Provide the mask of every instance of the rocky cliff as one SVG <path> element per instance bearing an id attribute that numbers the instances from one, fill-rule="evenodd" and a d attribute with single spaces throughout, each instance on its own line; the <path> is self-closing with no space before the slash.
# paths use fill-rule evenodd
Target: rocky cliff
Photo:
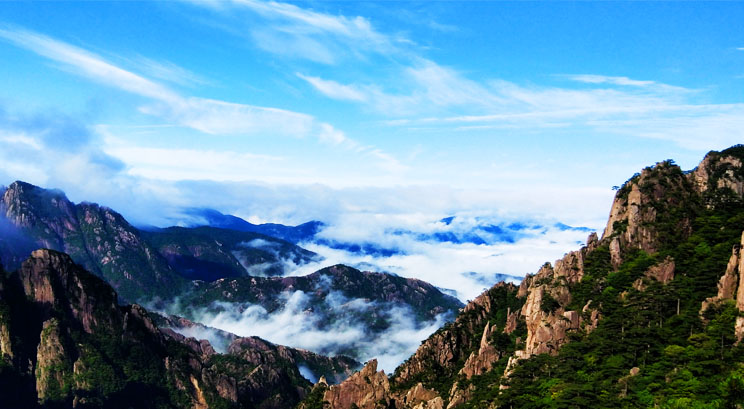
<path id="1" fill-rule="evenodd" d="M 289 269 L 316 259 L 317 255 L 288 242 L 261 234 L 209 227 L 189 228 L 176 227 L 143 231 L 134 227 L 121 215 L 111 209 L 87 202 L 74 204 L 60 191 L 44 189 L 18 180 L 3 191 L 0 204 L 0 255 L 8 269 L 15 269 L 36 248 L 49 248 L 67 253 L 77 262 L 112 285 L 124 300 L 141 302 L 172 298 L 188 287 L 188 280 L 215 280 L 220 278 L 253 275 L 277 275 L 287 273 Z"/>
<path id="2" fill-rule="evenodd" d="M 24 239 L 32 243 L 19 250 L 42 247 L 65 252 L 88 270 L 105 279 L 127 300 L 140 300 L 155 297 L 170 297 L 176 295 L 186 283 L 151 246 L 143 240 L 137 229 L 132 226 L 119 214 L 110 209 L 89 203 L 73 204 L 61 191 L 47 190 L 22 182 L 14 182 L 4 191 L 0 205 L 0 216 L 15 229 Z M 7 245 L 2 256 L 7 268 L 14 269 L 29 255 L 21 251 L 11 251 Z M 13 239 L 4 236 L 0 241 Z"/>
<path id="3" fill-rule="evenodd" d="M 301 376 L 298 366 L 303 363 L 310 367 L 327 369 L 328 373 L 343 377 L 354 368 L 355 362 L 347 359 L 332 359 L 271 344 L 256 338 L 236 338 L 225 354 L 218 354 L 208 342 L 185 337 L 172 331 L 159 329 L 146 310 L 138 305 L 119 306 L 115 292 L 111 287 L 73 262 L 68 255 L 51 250 L 37 250 L 23 263 L 17 272 L 0 274 L 0 392 L 3 407 L 64 407 L 87 408 L 107 407 L 170 408 L 218 408 L 235 407 L 277 409 L 291 408 L 310 391 L 311 383 Z"/>
<path id="4" fill-rule="evenodd" d="M 744 225 L 744 146 L 736 146 L 721 152 L 710 152 L 695 170 L 685 173 L 671 161 L 661 162 L 633 176 L 617 190 L 602 238 L 592 233 L 583 248 L 569 253 L 553 264 L 545 263 L 535 275 L 527 276 L 517 289 L 501 283 L 468 304 L 453 322 L 431 336 L 389 379 L 376 372 L 373 383 L 355 375 L 337 387 L 328 389 L 317 407 L 346 409 L 353 406 L 396 408 L 441 407 L 485 408 L 508 407 L 687 407 L 710 404 L 737 407 L 744 402 L 726 388 L 735 388 L 743 360 L 739 344 L 744 334 L 744 297 L 742 249 Z M 416 391 L 424 391 L 425 401 L 408 402 L 405 398 Z M 348 391 L 353 399 L 338 399 L 339 391 Z M 698 365 L 699 359 L 710 359 L 704 368 Z M 365 370 L 369 378 L 375 369 L 369 365 Z M 378 402 L 370 404 L 372 395 Z"/>

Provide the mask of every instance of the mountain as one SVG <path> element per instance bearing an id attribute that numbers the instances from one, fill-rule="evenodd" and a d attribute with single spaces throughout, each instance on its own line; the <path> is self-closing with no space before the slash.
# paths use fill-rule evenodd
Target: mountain
<path id="1" fill-rule="evenodd" d="M 149 307 L 244 335 L 258 335 L 277 343 L 303 348 L 330 355 L 349 355 L 362 361 L 382 350 L 387 351 L 388 365 L 392 367 L 416 347 L 418 341 L 455 314 L 463 304 L 426 283 L 385 274 L 362 272 L 339 265 L 306 277 L 264 277 L 290 273 L 299 265 L 318 261 L 319 256 L 287 241 L 258 233 L 206 226 L 188 228 L 180 227 L 137 229 L 112 209 L 85 202 L 75 205 L 60 191 L 48 190 L 22 182 L 16 182 L 3 190 L 0 205 L 0 256 L 9 270 L 17 269 L 32 251 L 41 247 L 68 253 L 73 260 L 114 287 L 122 303 L 138 302 Z M 395 334 L 413 330 L 415 336 L 399 338 Z M 374 337 L 384 336 L 386 342 L 376 342 Z"/>
<path id="2" fill-rule="evenodd" d="M 74 205 L 61 191 L 44 189 L 18 180 L 3 190 L 0 204 L 0 256 L 8 269 L 16 269 L 32 250 L 41 247 L 66 252 L 75 261 L 110 283 L 124 300 L 144 302 L 154 299 L 172 299 L 188 287 L 188 280 L 195 279 L 210 280 L 234 276 L 284 274 L 295 266 L 317 259 L 315 254 L 282 240 L 260 234 L 207 227 L 191 229 L 177 227 L 144 231 L 134 227 L 120 214 L 109 208 L 86 202 Z"/>
<path id="3" fill-rule="evenodd" d="M 410 306 L 416 316 L 422 319 L 432 319 L 439 314 L 456 311 L 464 305 L 459 300 L 443 293 L 430 284 L 418 279 L 400 277 L 383 273 L 365 272 L 343 265 L 334 265 L 305 276 L 267 278 L 261 277 L 247 277 L 203 283 L 196 282 L 192 291 L 183 295 L 182 301 L 190 306 L 197 307 L 207 306 L 215 301 L 236 302 L 246 302 L 260 305 L 270 312 L 282 306 L 279 295 L 288 291 L 301 291 L 307 293 L 318 303 L 325 301 L 331 292 L 339 292 L 344 296 L 350 298 L 362 298 L 366 300 Z"/>
<path id="4" fill-rule="evenodd" d="M 389 377 L 371 360 L 363 370 L 335 387 L 319 382 L 300 408 L 366 409 L 377 408 L 525 408 L 742 407 L 744 403 L 744 298 L 744 258 L 741 253 L 744 243 L 744 146 L 738 145 L 720 152 L 709 152 L 696 169 L 684 173 L 671 159 L 646 168 L 626 181 L 617 191 L 602 238 L 592 233 L 583 248 L 569 253 L 553 264 L 545 263 L 536 274 L 525 277 L 519 286 L 500 283 L 470 302 L 454 320 L 425 340 L 416 352 Z"/>
<path id="5" fill-rule="evenodd" d="M 202 208 L 194 208 L 186 210 L 186 214 L 197 220 L 191 224 L 194 226 L 208 226 L 221 228 L 245 232 L 251 232 L 282 239 L 295 244 L 312 239 L 324 226 L 323 222 L 317 221 L 311 221 L 295 226 L 288 226 L 280 224 L 270 223 L 256 225 L 236 216 L 230 215 L 226 215 L 214 209 Z"/>
<path id="6" fill-rule="evenodd" d="M 219 353 L 240 356 L 256 365 L 263 363 L 271 365 L 278 365 L 296 367 L 303 377 L 313 382 L 322 377 L 329 383 L 336 384 L 344 380 L 363 365 L 359 362 L 342 355 L 331 357 L 320 355 L 306 350 L 287 347 L 270 343 L 258 337 L 240 337 L 234 334 L 193 322 L 182 317 L 170 315 L 155 314 L 151 314 L 153 320 L 162 331 L 175 338 L 186 339 L 190 337 L 194 339 L 207 339 L 211 346 Z"/>
<path id="7" fill-rule="evenodd" d="M 69 201 L 63 192 L 55 190 L 47 190 L 18 180 L 6 188 L 0 201 L 0 217 L 13 235 L 0 235 L 0 255 L 6 267 L 11 270 L 19 267 L 21 261 L 28 257 L 29 251 L 41 247 L 65 252 L 89 271 L 103 278 L 115 288 L 124 299 L 133 300 L 155 297 L 169 298 L 178 294 L 187 283 L 141 236 L 139 231 L 113 210 L 90 203 L 75 204 Z M 24 241 L 22 246 L 13 243 L 19 235 Z"/>
<path id="8" fill-rule="evenodd" d="M 338 333 L 338 337 L 322 337 L 325 341 L 313 338 L 314 351 L 325 354 L 344 354 L 360 359 L 368 354 L 369 344 L 379 337 L 393 336 L 396 330 L 418 330 L 446 317 L 453 317 L 463 305 L 459 300 L 443 293 L 435 287 L 421 280 L 399 277 L 382 273 L 365 272 L 343 265 L 337 265 L 322 269 L 310 275 L 298 277 L 246 277 L 194 283 L 192 290 L 182 294 L 177 305 L 170 309 L 189 319 L 206 323 L 213 321 L 223 325 L 238 326 L 247 330 L 254 326 L 279 325 L 283 322 L 292 322 L 285 325 L 301 325 L 296 334 L 301 337 L 302 328 L 324 334 Z M 353 337 L 341 336 L 344 332 L 360 334 Z M 293 346 L 297 339 L 283 340 Z M 408 342 L 395 342 L 396 348 Z M 274 332 L 288 331 L 277 328 Z"/>
<path id="9" fill-rule="evenodd" d="M 209 227 L 186 228 L 182 227 L 171 227 L 167 228 L 140 232 L 141 236 L 166 259 L 169 265 L 182 276 L 191 280 L 213 281 L 222 278 L 231 278 L 251 275 L 256 276 L 271 276 L 291 273 L 297 266 L 320 259 L 316 254 L 283 240 L 256 233 Z"/>
<path id="10" fill-rule="evenodd" d="M 15 273 L 0 272 L 0 406 L 12 408 L 130 408 L 291 408 L 310 391 L 311 383 L 300 374 L 302 367 L 341 379 L 357 365 L 348 358 L 325 358 L 309 352 L 274 345 L 258 338 L 234 338 L 224 354 L 216 353 L 209 342 L 188 338 L 168 329 L 159 330 L 148 312 L 138 305 L 119 306 L 116 293 L 110 286 L 75 263 L 68 255 L 51 250 L 36 250 Z"/>

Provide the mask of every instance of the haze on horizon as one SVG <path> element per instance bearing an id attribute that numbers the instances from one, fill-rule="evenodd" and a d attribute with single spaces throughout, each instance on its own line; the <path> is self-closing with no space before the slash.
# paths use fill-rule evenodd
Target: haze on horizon
<path id="1" fill-rule="evenodd" d="M 719 150 L 744 141 L 744 57 L 744 3 L 650 2 L 607 3 L 439 2 L 269 2 L 235 0 L 229 1 L 0 3 L 0 184 L 20 180 L 65 191 L 73 201 L 95 201 L 120 211 L 136 224 L 180 224 L 184 208 L 209 207 L 257 222 L 299 223 L 319 219 L 331 225 L 333 238 L 389 243 L 388 231 L 397 227 L 428 233 L 442 228 L 437 220 L 454 215 L 476 224 L 478 220 L 558 222 L 602 230 L 616 186 L 644 167 L 670 157 L 689 170 L 711 149 Z M 447 246 L 395 242 L 417 256 L 402 260 L 383 260 L 377 264 L 403 274 L 442 266 L 444 254 L 452 265 L 475 259 L 465 270 L 496 262 L 500 273 L 522 275 L 572 249 L 587 233 L 567 233 L 553 229 L 528 241 L 499 247 Z M 448 278 L 444 270 L 418 276 L 441 286 Z M 460 289 L 469 297 L 480 288 L 471 282 Z M 347 261 L 349 255 L 326 253 L 335 261 Z"/>

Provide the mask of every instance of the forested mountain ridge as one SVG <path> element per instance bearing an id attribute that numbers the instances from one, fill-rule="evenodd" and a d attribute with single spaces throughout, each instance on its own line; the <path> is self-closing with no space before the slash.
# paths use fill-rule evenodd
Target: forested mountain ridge
<path id="1" fill-rule="evenodd" d="M 171 299 L 188 288 L 189 281 L 194 279 L 211 280 L 227 277 L 285 274 L 284 264 L 299 265 L 317 259 L 317 255 L 286 241 L 261 234 L 208 227 L 155 229 L 144 231 L 133 226 L 120 214 L 112 209 L 89 202 L 73 203 L 59 190 L 45 189 L 25 182 L 16 181 L 0 192 L 0 255 L 6 268 L 13 271 L 36 248 L 48 248 L 67 253 L 87 270 L 103 278 L 116 289 L 119 296 L 130 302 L 144 302 L 156 299 Z"/>
<path id="2" fill-rule="evenodd" d="M 255 337 L 233 337 L 225 354 L 216 353 L 209 342 L 186 337 L 167 329 L 158 329 L 150 314 L 139 305 L 118 305 L 116 293 L 110 286 L 72 261 L 68 255 L 51 250 L 35 250 L 17 271 L 10 273 L 0 270 L 0 407 L 6 408 L 246 408 L 289 409 L 308 393 L 312 385 L 300 372 L 301 365 L 319 375 L 340 379 L 348 375 L 358 364 L 344 357 L 327 358 L 307 351 L 275 345 Z"/>
<path id="3" fill-rule="evenodd" d="M 585 246 L 552 264 L 546 262 L 535 275 L 527 276 L 518 287 L 500 283 L 468 304 L 455 321 L 433 334 L 389 379 L 372 360 L 363 371 L 337 386 L 317 385 L 301 408 L 461 408 L 658 407 L 738 407 L 744 404 L 744 347 L 740 342 L 744 333 L 744 278 L 740 250 L 744 244 L 744 146 L 738 145 L 723 151 L 709 153 L 694 171 L 684 172 L 670 160 L 645 168 L 618 188 L 602 238 L 592 233 Z"/>

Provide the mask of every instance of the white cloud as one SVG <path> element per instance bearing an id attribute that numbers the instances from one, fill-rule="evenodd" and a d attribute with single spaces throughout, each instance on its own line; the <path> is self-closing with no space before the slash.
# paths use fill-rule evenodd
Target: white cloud
<path id="1" fill-rule="evenodd" d="M 521 277 L 529 273 L 535 273 L 544 262 L 559 259 L 565 252 L 577 249 L 585 242 L 589 233 L 581 230 L 564 230 L 554 226 L 555 222 L 547 219 L 511 218 L 507 216 L 473 217 L 457 216 L 452 224 L 446 226 L 431 215 L 419 214 L 377 214 L 348 212 L 341 215 L 319 234 L 318 238 L 343 243 L 352 243 L 360 246 L 383 250 L 376 252 L 357 253 L 331 247 L 323 242 L 310 241 L 300 245 L 323 256 L 323 261 L 300 266 L 292 275 L 306 275 L 326 265 L 345 264 L 372 271 L 391 272 L 401 276 L 421 279 L 439 287 L 454 290 L 462 301 L 472 299 L 497 282 L 497 274 L 503 274 Z M 476 235 L 486 242 L 481 244 L 465 242 L 461 243 L 444 242 L 428 238 L 435 233 L 450 234 L 465 238 Z M 479 226 L 499 225 L 507 233 L 490 234 Z M 518 222 L 524 226 L 513 231 L 505 226 Z M 597 228 L 602 228 L 601 223 L 597 222 Z"/>
<path id="2" fill-rule="evenodd" d="M 231 181 L 244 180 L 253 180 L 256 176 L 268 163 L 285 161 L 281 157 L 224 151 L 163 148 L 139 147 L 109 139 L 103 149 L 108 154 L 117 158 L 128 165 L 130 174 L 151 179 L 170 180 L 181 180 L 185 179 L 196 180 Z"/>
<path id="3" fill-rule="evenodd" d="M 230 33 L 247 33 L 259 48 L 271 53 L 327 64 L 334 64 L 345 57 L 364 58 L 369 53 L 388 55 L 397 52 L 399 44 L 404 42 L 396 38 L 379 33 L 365 17 L 349 17 L 325 13 L 302 8 L 292 4 L 272 1 L 233 0 L 222 2 L 200 1 L 188 1 L 194 5 L 204 7 L 216 12 L 222 18 L 227 19 L 223 26 Z M 256 15 L 262 18 L 255 19 Z"/>
<path id="4" fill-rule="evenodd" d="M 310 129 L 313 118 L 308 115 L 274 108 L 260 107 L 201 98 L 187 98 L 162 85 L 109 63 L 101 57 L 89 52 L 43 35 L 24 30 L 0 30 L 0 36 L 20 46 L 52 60 L 65 64 L 80 74 L 100 83 L 157 101 L 156 104 L 142 107 L 141 112 L 157 115 L 203 132 L 213 134 L 225 133 L 256 134 L 272 129 L 279 133 L 301 136 L 306 135 Z"/>
<path id="5" fill-rule="evenodd" d="M 337 144 L 344 142 L 353 149 L 361 146 L 327 123 L 319 123 L 313 116 L 282 109 L 241 104 L 205 98 L 185 97 L 163 85 L 114 65 L 101 57 L 82 49 L 34 32 L 21 29 L 0 29 L 0 37 L 40 55 L 63 64 L 68 69 L 97 82 L 153 100 L 155 102 L 140 107 L 141 112 L 159 117 L 208 134 L 219 135 L 259 135 L 265 137 L 274 137 L 278 135 L 297 137 L 316 136 L 323 142 L 331 142 Z M 380 169 L 391 169 L 392 156 L 371 145 L 362 150 L 374 152 L 371 156 L 379 160 Z"/>
<path id="6" fill-rule="evenodd" d="M 571 80 L 585 83 L 598 84 L 607 83 L 617 85 L 644 87 L 657 84 L 653 81 L 634 80 L 627 77 L 609 76 L 586 74 L 581 75 L 572 75 L 568 76 Z"/>
<path id="7" fill-rule="evenodd" d="M 320 125 L 320 131 L 319 136 L 322 141 L 330 144 L 337 145 L 341 144 L 348 141 L 348 139 L 343 132 L 334 128 L 330 125 L 325 123 Z"/>
<path id="8" fill-rule="evenodd" d="M 181 85 L 190 86 L 204 85 L 209 83 L 210 81 L 194 73 L 168 61 L 158 61 L 142 56 L 138 56 L 131 62 L 145 73 L 151 77 L 161 80 Z"/>
<path id="9" fill-rule="evenodd" d="M 245 303 L 214 303 L 213 307 L 185 313 L 177 305 L 170 308 L 169 313 L 186 314 L 190 318 L 205 325 L 242 336 L 257 336 L 274 343 L 308 350 L 330 356 L 355 351 L 356 359 L 363 362 L 372 358 L 378 358 L 380 369 L 391 372 L 415 351 L 422 341 L 444 324 L 445 317 L 440 315 L 430 322 L 416 322 L 409 308 L 403 307 L 382 308 L 365 299 L 349 299 L 340 293 L 331 291 L 325 299 L 322 306 L 312 308 L 309 295 L 301 291 L 283 293 L 283 307 L 269 313 L 262 306 Z M 391 324 L 389 328 L 379 333 L 374 333 L 362 322 L 350 318 L 373 308 Z M 327 322 L 328 315 L 342 315 L 342 318 Z"/>
<path id="10" fill-rule="evenodd" d="M 0 29 L 0 37 L 4 38 L 18 46 L 25 48 L 52 60 L 63 63 L 78 70 L 80 74 L 100 82 L 143 96 L 164 101 L 177 101 L 181 98 L 172 91 L 161 85 L 113 65 L 105 61 L 96 55 L 81 49 L 40 34 L 21 29 Z"/>
<path id="11" fill-rule="evenodd" d="M 365 101 L 368 97 L 361 91 L 351 86 L 340 84 L 337 82 L 328 80 L 324 80 L 318 77 L 307 76 L 299 73 L 296 75 L 309 83 L 319 91 L 328 97 L 341 100 L 360 101 Z"/>

